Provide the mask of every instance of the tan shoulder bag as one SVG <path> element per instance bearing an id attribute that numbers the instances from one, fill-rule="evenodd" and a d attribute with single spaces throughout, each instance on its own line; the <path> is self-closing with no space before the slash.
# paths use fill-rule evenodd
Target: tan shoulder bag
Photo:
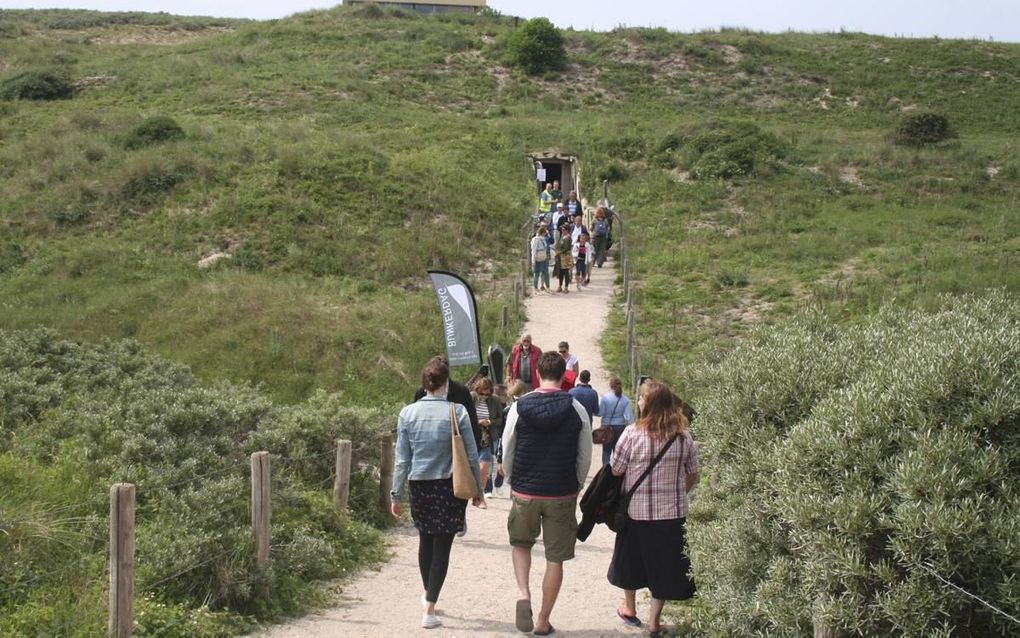
<path id="1" fill-rule="evenodd" d="M 476 482 L 470 466 L 464 442 L 457 423 L 454 405 L 450 403 L 450 416 L 452 431 L 452 476 L 454 497 L 467 500 L 478 496 Z"/>

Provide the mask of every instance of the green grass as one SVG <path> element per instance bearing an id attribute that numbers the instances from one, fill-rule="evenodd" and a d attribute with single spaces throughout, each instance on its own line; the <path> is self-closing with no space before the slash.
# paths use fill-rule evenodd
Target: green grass
<path id="1" fill-rule="evenodd" d="M 534 199 L 527 152 L 557 147 L 581 157 L 582 196 L 598 198 L 605 175 L 625 223 L 636 288 L 637 336 L 643 373 L 660 376 L 696 398 L 692 371 L 725 358 L 751 327 L 821 311 L 846 324 L 860 323 L 884 303 L 936 307 L 941 294 L 1020 288 L 1020 218 L 1017 214 L 1020 117 L 1020 46 L 979 41 L 893 39 L 853 33 L 769 35 L 736 30 L 688 34 L 648 29 L 564 33 L 570 65 L 560 72 L 532 78 L 508 67 L 505 42 L 514 27 L 510 17 L 432 16 L 337 8 L 263 23 L 159 15 L 0 10 L 0 82 L 27 71 L 59 71 L 79 87 L 72 99 L 50 102 L 0 101 L 0 329 L 55 328 L 63 337 L 90 342 L 131 337 L 167 359 L 187 364 L 202 382 L 252 384 L 273 402 L 300 405 L 324 390 L 345 406 L 396 404 L 411 396 L 422 361 L 443 349 L 441 327 L 425 271 L 436 267 L 468 274 L 480 299 L 483 344 L 512 342 L 499 328 L 500 307 L 511 303 L 518 229 Z M 781 150 L 728 180 L 690 178 L 698 152 L 684 144 L 710 129 L 751 123 L 766 137 L 730 150 L 746 158 L 764 138 Z M 945 114 L 959 137 L 930 148 L 908 149 L 891 143 L 901 117 L 916 108 Z M 152 117 L 172 117 L 185 136 L 136 149 L 126 141 L 139 124 Z M 622 312 L 615 308 L 603 343 L 611 371 L 626 370 Z M 173 600 L 148 602 L 153 613 L 177 619 Z M 196 263 L 217 251 L 233 255 L 204 270 Z"/>

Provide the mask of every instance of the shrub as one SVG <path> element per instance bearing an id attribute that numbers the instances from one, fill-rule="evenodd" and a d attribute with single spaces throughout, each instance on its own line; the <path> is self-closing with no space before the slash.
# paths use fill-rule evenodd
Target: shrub
<path id="1" fill-rule="evenodd" d="M 917 147 L 935 144 L 956 136 L 955 135 L 946 116 L 929 112 L 917 112 L 906 115 L 899 123 L 893 135 L 893 141 L 900 145 Z"/>
<path id="2" fill-rule="evenodd" d="M 562 34 L 547 18 L 536 18 L 526 22 L 510 35 L 507 46 L 512 63 L 532 75 L 538 75 L 549 71 L 562 69 L 566 65 L 567 55 Z"/>
<path id="3" fill-rule="evenodd" d="M 0 82 L 0 99 L 50 100 L 67 99 L 72 98 L 74 91 L 73 85 L 68 78 L 58 73 L 41 71 L 26 71 Z"/>
<path id="4" fill-rule="evenodd" d="M 597 170 L 596 175 L 599 182 L 607 180 L 611 182 L 619 182 L 625 180 L 629 175 L 625 166 L 617 162 L 611 162 L 607 165 Z"/>
<path id="5" fill-rule="evenodd" d="M 653 158 L 656 163 L 667 166 L 681 166 L 697 179 L 728 179 L 740 176 L 757 175 L 780 166 L 780 161 L 789 156 L 789 150 L 776 136 L 760 129 L 750 122 L 711 122 L 705 126 L 690 130 L 673 132 L 667 135 L 656 147 Z"/>
<path id="6" fill-rule="evenodd" d="M 172 163 L 163 158 L 156 156 L 145 156 L 136 159 L 122 168 L 123 180 L 120 192 L 126 198 L 141 201 L 151 202 L 172 190 L 194 172 L 194 168 L 185 161 Z"/>
<path id="7" fill-rule="evenodd" d="M 125 148 L 135 149 L 184 138 L 185 133 L 178 123 L 173 118 L 166 116 L 155 116 L 146 119 L 125 135 L 122 141 Z"/>
<path id="8" fill-rule="evenodd" d="M 80 224 L 88 220 L 91 213 L 87 208 L 81 207 L 75 207 L 62 210 L 51 211 L 48 216 L 60 226 L 67 226 Z"/>
<path id="9" fill-rule="evenodd" d="M 81 601 L 98 601 L 103 590 L 105 486 L 120 480 L 138 485 L 136 518 L 139 598 L 138 635 L 184 636 L 235 635 L 251 624 L 246 614 L 264 618 L 280 613 L 296 613 L 316 599 L 316 579 L 336 579 L 357 566 L 382 559 L 381 534 L 361 519 L 382 520 L 377 503 L 380 430 L 393 428 L 393 411 L 345 409 L 336 396 L 318 395 L 309 404 L 277 408 L 249 388 L 232 386 L 198 387 L 187 369 L 147 354 L 137 343 L 121 341 L 88 346 L 61 340 L 52 331 L 0 332 L 0 478 L 0 556 L 0 592 L 0 635 L 65 635 L 64 627 L 75 627 L 90 635 L 100 633 L 98 607 L 89 602 L 92 618 L 82 618 Z M 248 450 L 267 449 L 274 456 L 273 568 L 260 575 L 253 564 L 247 493 Z M 355 440 L 351 494 L 352 516 L 333 508 L 328 490 L 335 438 Z M 272 595 L 267 601 L 257 594 L 260 579 L 267 579 Z"/>
<path id="10" fill-rule="evenodd" d="M 843 329 L 820 317 L 804 317 L 783 326 L 761 329 L 703 377 L 698 434 L 707 451 L 705 463 L 718 481 L 718 497 L 697 500 L 690 533 L 693 564 L 713 630 L 724 635 L 809 635 L 816 615 L 843 635 L 1006 635 L 1015 628 L 1010 621 L 942 583 L 933 573 L 1006 610 L 1020 609 L 1020 591 L 1013 576 L 1020 571 L 1020 545 L 1003 541 L 1020 536 L 1020 320 L 1020 301 L 1003 291 L 978 298 L 945 298 L 943 310 L 928 313 L 887 308 L 857 326 Z"/>

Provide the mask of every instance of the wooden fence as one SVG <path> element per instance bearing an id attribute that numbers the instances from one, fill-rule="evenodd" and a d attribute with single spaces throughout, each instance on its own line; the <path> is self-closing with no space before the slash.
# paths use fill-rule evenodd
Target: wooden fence
<path id="1" fill-rule="evenodd" d="M 132 634 L 135 590 L 134 568 L 135 560 L 135 484 L 119 483 L 111 486 L 109 508 L 109 571 L 110 575 L 108 636 L 112 638 L 126 638 Z M 258 451 L 250 456 L 251 496 L 251 523 L 255 546 L 255 562 L 259 585 L 259 594 L 269 596 L 269 580 L 261 577 L 269 566 L 271 558 L 272 514 L 271 504 L 272 488 L 271 456 L 268 451 Z M 350 494 L 352 459 L 352 441 L 338 439 L 335 450 L 336 455 L 333 494 L 333 504 L 339 510 L 347 510 Z M 381 438 L 380 447 L 381 457 L 379 485 L 379 507 L 387 514 L 390 509 L 390 492 L 394 468 L 394 434 L 386 434 Z"/>

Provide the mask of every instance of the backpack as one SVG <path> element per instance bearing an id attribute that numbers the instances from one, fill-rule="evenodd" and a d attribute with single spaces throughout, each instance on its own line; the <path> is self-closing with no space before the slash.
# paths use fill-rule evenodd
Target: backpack
<path id="1" fill-rule="evenodd" d="M 594 235 L 603 237 L 608 235 L 608 224 L 606 220 L 596 220 L 594 224 Z"/>

